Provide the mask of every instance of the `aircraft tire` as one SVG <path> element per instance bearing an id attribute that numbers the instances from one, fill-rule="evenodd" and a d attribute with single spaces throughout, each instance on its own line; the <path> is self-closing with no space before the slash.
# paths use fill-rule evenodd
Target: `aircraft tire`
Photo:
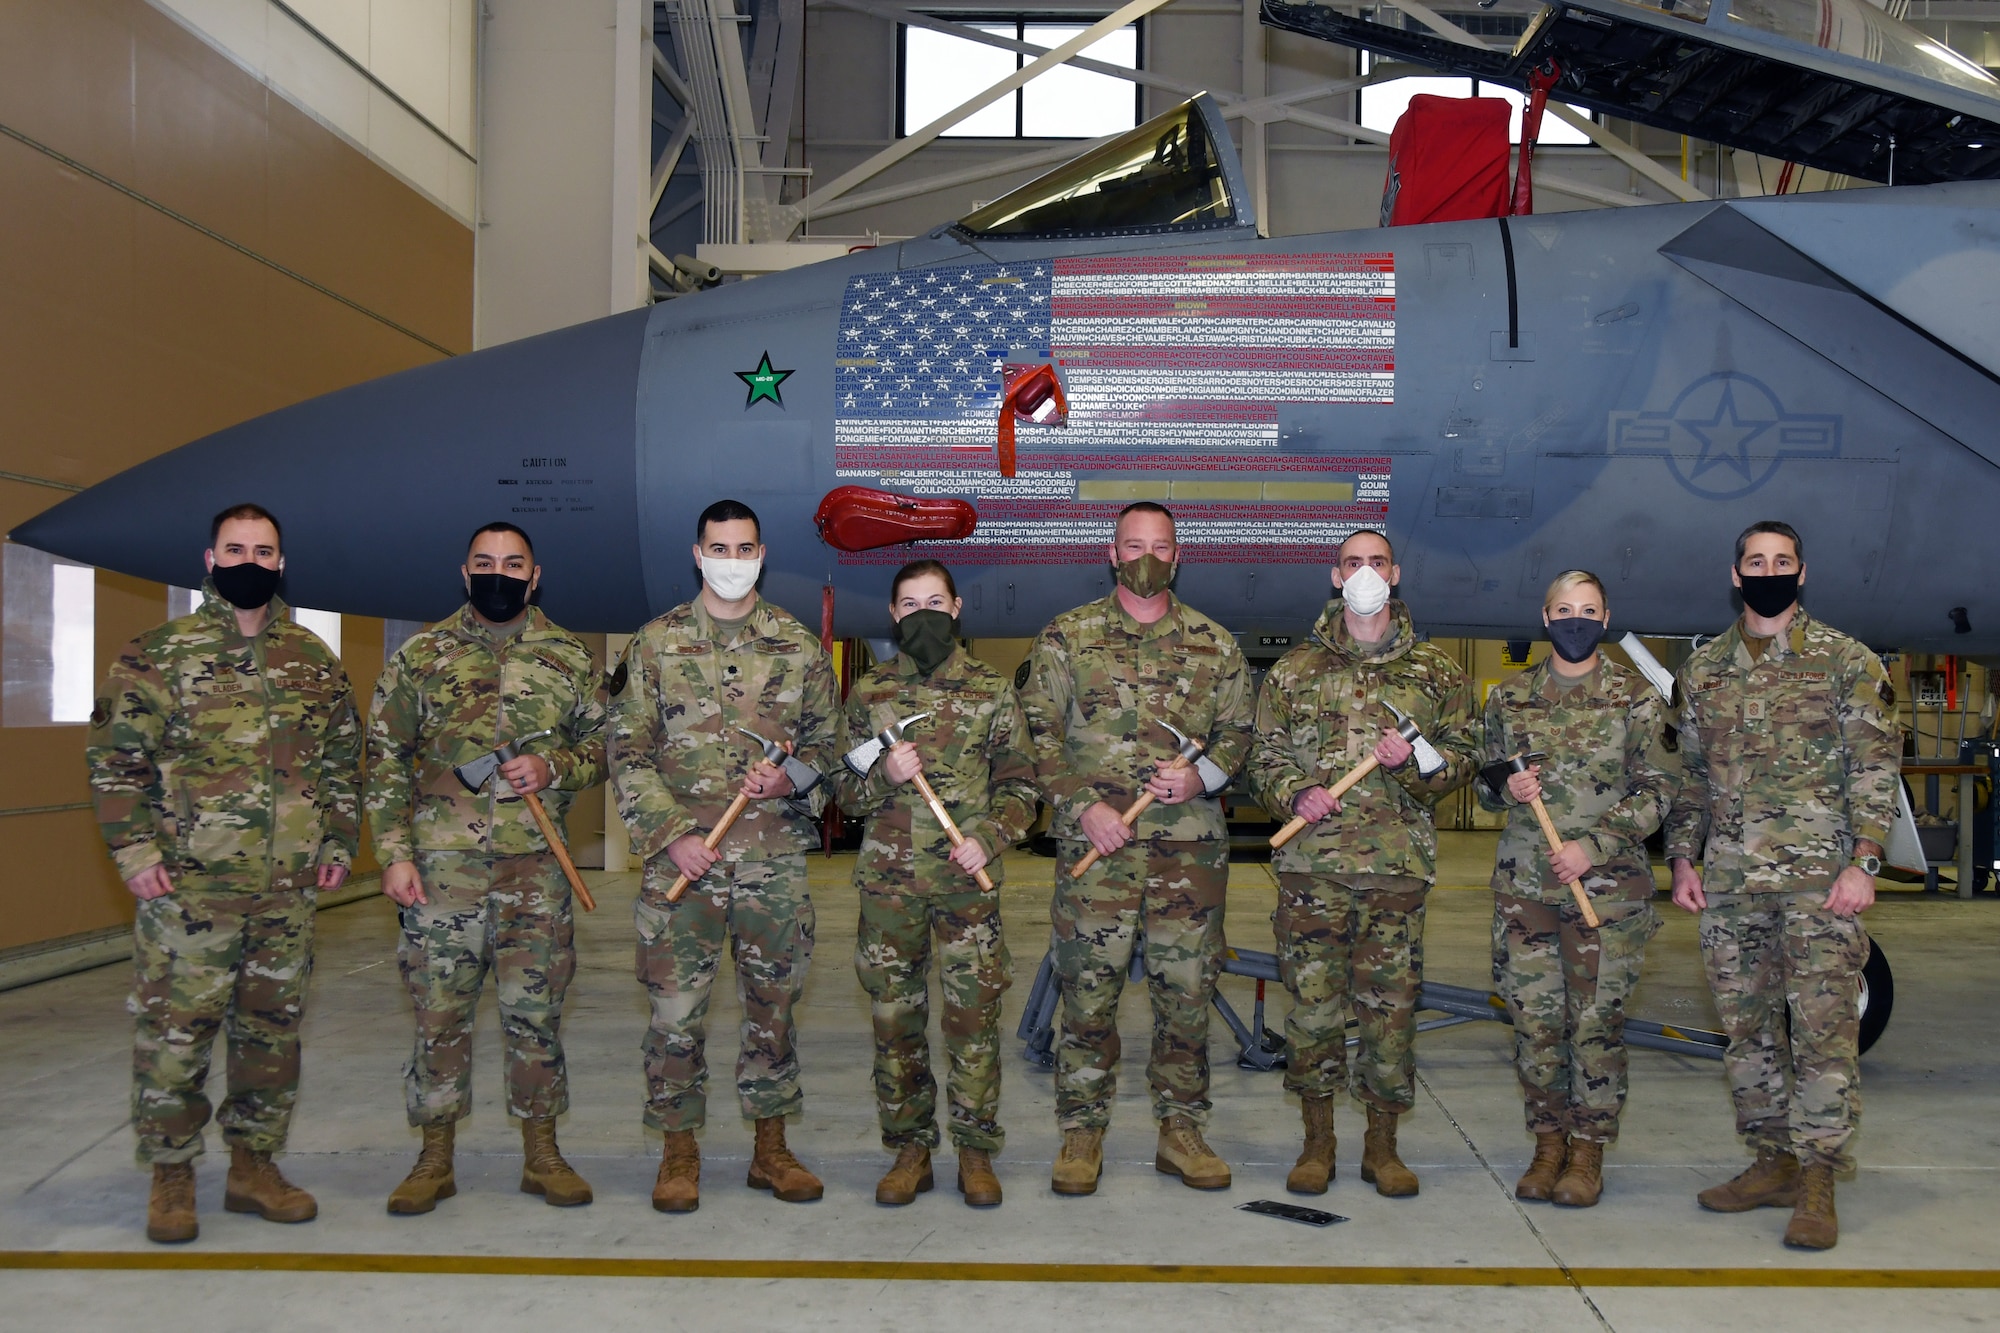
<path id="1" fill-rule="evenodd" d="M 1878 943 L 1871 938 L 1869 954 L 1862 971 L 1860 999 L 1859 1052 L 1866 1053 L 1874 1046 L 1888 1025 L 1894 1004 L 1894 981 L 1890 966 Z"/>

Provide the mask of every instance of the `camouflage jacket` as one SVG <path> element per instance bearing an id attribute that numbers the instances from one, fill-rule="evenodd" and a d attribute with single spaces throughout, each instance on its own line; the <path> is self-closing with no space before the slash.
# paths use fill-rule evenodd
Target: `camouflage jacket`
<path id="1" fill-rule="evenodd" d="M 1435 877 L 1436 839 L 1432 809 L 1439 798 L 1472 779 L 1479 751 L 1466 677 L 1445 652 L 1417 640 L 1406 605 L 1394 600 L 1391 635 L 1372 653 L 1363 653 L 1344 624 L 1344 603 L 1336 598 L 1315 625 L 1311 641 L 1289 651 L 1268 673 L 1257 700 L 1257 742 L 1248 767 L 1253 789 L 1264 808 L 1280 821 L 1291 819 L 1295 797 L 1315 786 L 1331 786 L 1373 752 L 1384 731 L 1397 725 L 1385 702 L 1413 718 L 1447 765 L 1429 778 L 1420 777 L 1414 758 L 1392 773 L 1377 768 L 1342 797 L 1342 810 L 1306 828 L 1273 856 L 1273 870 L 1298 873 L 1399 875 L 1431 880 Z"/>
<path id="2" fill-rule="evenodd" d="M 1541 763 L 1542 801 L 1561 837 L 1579 843 L 1588 852 L 1594 872 L 1584 878 L 1586 889 L 1649 899 L 1656 890 L 1643 840 L 1661 825 L 1678 785 L 1680 765 L 1664 739 L 1664 704 L 1649 683 L 1635 671 L 1600 655 L 1597 668 L 1561 689 L 1547 660 L 1502 683 L 1489 694 L 1484 715 L 1485 758 L 1489 761 L 1540 751 L 1547 756 Z M 1492 884 L 1494 892 L 1548 903 L 1569 902 L 1569 891 L 1551 872 L 1546 838 L 1530 806 L 1493 793 L 1483 781 L 1473 784 L 1482 806 L 1510 814 L 1499 844 Z"/>
<path id="3" fill-rule="evenodd" d="M 293 621 L 284 601 L 273 598 L 267 625 L 252 639 L 240 634 L 233 609 L 207 582 L 201 607 L 130 642 L 115 662 L 92 715 L 86 754 L 98 821 L 121 876 L 128 879 L 152 866 L 253 889 L 310 886 L 316 865 L 350 865 L 357 850 L 361 743 L 351 688 L 339 660 L 319 638 Z"/>
<path id="4" fill-rule="evenodd" d="M 503 743 L 553 727 L 555 734 L 527 742 L 521 751 L 548 761 L 553 779 L 540 798 L 559 830 L 573 794 L 604 779 L 605 689 L 585 644 L 532 607 L 514 633 L 495 633 L 467 608 L 410 639 L 391 656 L 376 685 L 368 726 L 370 759 L 366 804 L 378 856 L 384 863 L 411 860 L 416 850 L 527 854 L 549 850 L 526 804 L 497 776 L 478 792 L 468 791 L 453 770 L 479 758 Z"/>
<path id="5" fill-rule="evenodd" d="M 1241 765 L 1250 742 L 1251 704 L 1246 661 L 1231 633 L 1174 597 L 1162 619 L 1143 626 L 1125 610 L 1113 594 L 1058 616 L 1041 634 L 1031 650 L 1029 683 L 1020 700 L 1028 722 L 1038 781 L 1052 806 L 1052 835 L 1060 839 L 1081 839 L 1080 814 L 1100 800 L 1121 811 L 1141 794 L 1147 777 L 1176 757 L 1179 742 L 1157 723 L 1162 720 L 1206 744 L 1204 756 L 1227 776 Z M 1219 798 L 1199 795 L 1179 805 L 1153 804 L 1134 826 L 1139 838 L 1162 837 L 1175 841 L 1217 841 L 1227 836 Z"/>
<path id="6" fill-rule="evenodd" d="M 839 762 L 840 719 L 837 687 L 829 659 L 815 635 L 786 611 L 759 598 L 746 624 L 729 644 L 718 641 L 716 626 L 697 597 L 647 624 L 634 637 L 613 682 L 621 686 L 613 700 L 609 759 L 619 808 L 635 852 L 650 860 L 683 835 L 711 830 L 738 793 L 751 766 L 764 756 L 757 744 L 736 729 L 741 726 L 778 743 L 795 742 L 794 756 L 823 775 Z M 802 800 L 751 801 L 717 849 L 726 860 L 760 859 L 802 851 L 820 841 L 810 816 L 822 809 L 827 786 L 822 781 Z"/>
<path id="7" fill-rule="evenodd" d="M 845 712 L 847 744 L 858 745 L 882 729 L 884 722 L 927 711 L 931 716 L 911 726 L 908 737 L 923 758 L 923 774 L 965 837 L 979 842 L 989 855 L 988 875 L 998 884 L 1001 878 L 1000 852 L 1024 836 L 1036 817 L 1038 797 L 1025 717 L 1010 682 L 960 648 L 926 678 L 905 653 L 873 668 L 850 691 Z M 946 862 L 952 844 L 914 782 L 892 784 L 878 758 L 864 780 L 839 763 L 834 774 L 842 808 L 853 817 L 867 820 L 856 881 L 889 882 L 900 891 L 960 890 L 973 884 L 956 866 Z"/>
<path id="8" fill-rule="evenodd" d="M 1828 885 L 1849 864 L 1856 838 L 1884 845 L 1898 808 L 1902 732 L 1893 712 L 1894 691 L 1876 655 L 1851 638 L 1811 618 L 1801 606 L 1787 633 L 1774 639 L 1758 662 L 1752 663 L 1740 620 L 1723 635 L 1696 650 L 1680 671 L 1680 745 L 1686 776 L 1666 823 L 1666 855 L 1702 861 L 1707 892 L 1807 891 Z"/>

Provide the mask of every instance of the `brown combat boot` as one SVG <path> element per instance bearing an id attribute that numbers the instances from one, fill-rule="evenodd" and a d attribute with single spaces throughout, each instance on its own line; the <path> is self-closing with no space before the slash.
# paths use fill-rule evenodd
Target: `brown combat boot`
<path id="1" fill-rule="evenodd" d="M 1206 1190 L 1229 1188 L 1231 1181 L 1231 1170 L 1206 1143 L 1197 1124 L 1188 1116 L 1172 1115 L 1160 1121 L 1155 1163 L 1156 1171 L 1177 1176 L 1189 1187 Z"/>
<path id="2" fill-rule="evenodd" d="M 785 1124 L 782 1116 L 758 1119 L 755 1124 L 755 1145 L 747 1182 L 750 1187 L 771 1190 L 777 1199 L 789 1202 L 808 1202 L 820 1199 L 825 1191 L 822 1182 L 799 1163 L 786 1145 Z"/>
<path id="3" fill-rule="evenodd" d="M 146 1235 L 150 1241 L 165 1244 L 185 1243 L 196 1239 L 199 1231 L 196 1212 L 194 1169 L 192 1163 L 155 1163 L 147 1216 Z"/>
<path id="4" fill-rule="evenodd" d="M 317 1214 L 316 1201 L 312 1195 L 294 1185 L 284 1177 L 268 1152 L 255 1151 L 235 1143 L 231 1147 L 232 1158 L 225 1185 L 224 1208 L 230 1212 L 255 1214 L 270 1222 L 297 1223 L 312 1220 Z"/>
<path id="5" fill-rule="evenodd" d="M 1710 1211 L 1732 1213 L 1748 1211 L 1760 1207 L 1793 1207 L 1796 1202 L 1800 1168 L 1797 1158 L 1789 1151 L 1767 1147 L 1759 1150 L 1757 1158 L 1750 1167 L 1726 1183 L 1700 1192 L 1696 1198 L 1701 1207 Z"/>
<path id="6" fill-rule="evenodd" d="M 594 1196 L 591 1188 L 566 1161 L 558 1148 L 554 1117 L 533 1117 L 521 1120 L 524 1166 L 519 1188 L 522 1192 L 542 1196 L 549 1205 L 562 1207 L 591 1204 Z"/>
<path id="7" fill-rule="evenodd" d="M 433 1211 L 438 1201 L 454 1197 L 456 1192 L 454 1165 L 455 1122 L 422 1125 L 422 1143 L 416 1164 L 388 1198 L 387 1212 L 398 1215 L 416 1215 Z"/>
<path id="8" fill-rule="evenodd" d="M 958 1188 L 968 1206 L 982 1208 L 999 1206 L 1002 1201 L 1001 1185 L 992 1167 L 990 1154 L 987 1150 L 965 1147 L 957 1149 L 958 1173 Z"/>
<path id="9" fill-rule="evenodd" d="M 1375 1184 L 1378 1194 L 1387 1197 L 1407 1197 L 1416 1195 L 1420 1189 L 1417 1177 L 1399 1158 L 1397 1150 L 1397 1113 L 1370 1105 L 1367 1109 L 1368 1124 L 1364 1139 L 1364 1151 L 1360 1170 L 1363 1181 Z"/>
<path id="10" fill-rule="evenodd" d="M 1838 1234 L 1833 1167 L 1822 1164 L 1804 1165 L 1800 1172 L 1795 1209 L 1783 1241 L 1788 1247 L 1820 1250 L 1831 1249 L 1837 1244 Z"/>
<path id="11" fill-rule="evenodd" d="M 700 1165 L 700 1151 L 693 1131 L 665 1131 L 662 1158 L 652 1195 L 652 1205 L 656 1211 L 671 1213 L 693 1212 L 698 1208 Z"/>
<path id="12" fill-rule="evenodd" d="M 1302 1096 L 1301 1106 L 1305 1132 L 1302 1152 L 1287 1178 L 1286 1187 L 1290 1192 L 1305 1194 L 1325 1194 L 1335 1173 L 1336 1140 L 1334 1130 L 1334 1097 L 1328 1096 Z"/>
<path id="13" fill-rule="evenodd" d="M 1536 1148 L 1530 1165 L 1515 1187 L 1515 1198 L 1525 1201 L 1549 1201 L 1566 1163 L 1566 1135 L 1560 1131 L 1536 1132 Z"/>
<path id="14" fill-rule="evenodd" d="M 894 1163 L 876 1186 L 875 1197 L 877 1204 L 888 1206 L 901 1206 L 913 1203 L 917 1195 L 934 1189 L 934 1180 L 929 1149 L 921 1144 L 909 1143 L 902 1146 Z"/>
<path id="15" fill-rule="evenodd" d="M 1567 1164 L 1552 1193 L 1553 1203 L 1566 1207 L 1594 1207 L 1601 1197 L 1603 1186 L 1602 1173 L 1603 1143 L 1573 1137 L 1569 1139 Z"/>
<path id="16" fill-rule="evenodd" d="M 1097 1187 L 1102 1165 L 1102 1144 L 1105 1131 L 1102 1127 L 1086 1127 L 1064 1130 L 1063 1143 L 1052 1168 L 1052 1189 L 1057 1194 L 1077 1196 L 1093 1194 Z"/>

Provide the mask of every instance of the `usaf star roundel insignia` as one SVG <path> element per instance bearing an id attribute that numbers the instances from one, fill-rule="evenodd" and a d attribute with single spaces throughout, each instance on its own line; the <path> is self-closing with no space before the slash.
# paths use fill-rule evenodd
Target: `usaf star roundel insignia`
<path id="1" fill-rule="evenodd" d="M 755 370 L 733 373 L 747 385 L 746 410 L 761 399 L 768 399 L 781 408 L 783 407 L 780 387 L 795 371 L 774 369 L 767 350 L 761 356 L 759 364 Z"/>

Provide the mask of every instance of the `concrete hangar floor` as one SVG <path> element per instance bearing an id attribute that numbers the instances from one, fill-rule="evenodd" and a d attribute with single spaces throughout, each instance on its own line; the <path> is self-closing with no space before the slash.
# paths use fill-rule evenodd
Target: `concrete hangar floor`
<path id="1" fill-rule="evenodd" d="M 389 904 L 377 897 L 323 913 L 306 1033 L 304 1090 L 285 1168 L 321 1200 L 316 1222 L 287 1228 L 222 1211 L 219 1142 L 199 1167 L 202 1237 L 189 1247 L 155 1247 L 141 1237 L 148 1178 L 131 1165 L 126 967 L 109 966 L 0 995 L 0 1327 L 249 1330 L 644 1327 L 655 1329 L 969 1327 L 1458 1329 L 1903 1329 L 2000 1325 L 2000 1236 L 1993 1201 L 2000 1178 L 2000 1029 L 1991 1022 L 2000 985 L 2000 911 L 1993 903 L 1886 892 L 1868 924 L 1897 967 L 1894 1022 L 1863 1063 L 1866 1105 L 1858 1178 L 1840 1186 L 1841 1244 L 1826 1255 L 1783 1250 L 1784 1211 L 1704 1215 L 1692 1195 L 1744 1164 L 1717 1062 L 1634 1050 L 1631 1102 L 1600 1207 L 1574 1211 L 1514 1203 L 1510 1188 L 1529 1157 L 1504 1026 L 1477 1022 L 1419 1037 L 1420 1100 L 1402 1138 L 1423 1190 L 1415 1200 L 1384 1200 L 1359 1181 L 1360 1113 L 1341 1109 L 1339 1178 L 1318 1205 L 1351 1219 L 1323 1231 L 1236 1210 L 1246 1200 L 1279 1198 L 1299 1140 L 1299 1113 L 1275 1074 L 1238 1070 L 1228 1030 L 1214 1024 L 1215 1145 L 1236 1170 L 1231 1190 L 1201 1194 L 1154 1170 L 1143 1070 L 1150 1015 L 1135 987 L 1123 1008 L 1126 1061 L 1099 1194 L 1062 1200 L 1047 1188 L 1055 1137 L 1050 1075 L 1021 1061 L 1013 1032 L 1046 938 L 1052 862 L 1010 855 L 1003 908 L 1017 975 L 1006 1017 L 1004 1207 L 974 1212 L 952 1191 L 949 1152 L 940 1157 L 937 1190 L 904 1209 L 875 1206 L 872 1185 L 888 1163 L 874 1127 L 866 1001 L 851 972 L 855 914 L 849 858 L 811 859 L 819 937 L 801 1025 L 807 1108 L 791 1142 L 829 1186 L 818 1204 L 783 1204 L 742 1184 L 751 1142 L 729 1090 L 738 1009 L 727 977 L 716 988 L 710 1043 L 715 1065 L 700 1211 L 669 1218 L 648 1206 L 659 1141 L 640 1125 L 643 995 L 631 976 L 633 875 L 591 875 L 601 910 L 578 918 L 581 963 L 565 1021 L 575 1108 L 562 1124 L 563 1144 L 598 1195 L 591 1207 L 560 1211 L 517 1191 L 519 1136 L 499 1104 L 500 1064 L 490 986 L 477 1037 L 475 1115 L 460 1128 L 459 1195 L 425 1218 L 390 1218 L 383 1201 L 415 1155 L 399 1085 L 411 1033 Z M 1435 981 L 1487 985 L 1492 834 L 1449 834 L 1428 922 L 1427 973 Z M 1666 925 L 1651 947 L 1634 1015 L 1712 1027 L 1691 920 L 1661 899 Z M 1263 864 L 1233 867 L 1228 936 L 1243 947 L 1269 950 L 1274 884 Z M 1254 983 L 1225 976 L 1224 993 L 1247 1019 Z M 1272 987 L 1271 1024 L 1286 1005 Z"/>

